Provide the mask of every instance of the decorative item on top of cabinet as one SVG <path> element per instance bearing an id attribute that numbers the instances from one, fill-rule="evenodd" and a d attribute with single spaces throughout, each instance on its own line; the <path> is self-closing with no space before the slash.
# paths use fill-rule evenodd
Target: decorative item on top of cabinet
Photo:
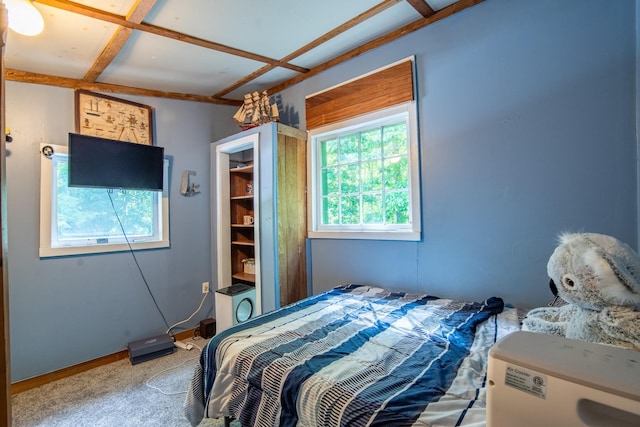
<path id="1" fill-rule="evenodd" d="M 271 122 L 275 122 L 279 121 L 279 114 L 277 104 L 271 104 L 266 90 L 259 94 L 256 90 L 254 93 L 244 95 L 244 102 L 238 111 L 234 114 L 233 118 L 242 129 L 245 130 Z"/>

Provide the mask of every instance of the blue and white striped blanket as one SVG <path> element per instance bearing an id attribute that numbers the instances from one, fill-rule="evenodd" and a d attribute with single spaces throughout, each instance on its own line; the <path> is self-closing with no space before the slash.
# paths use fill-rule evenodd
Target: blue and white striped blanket
<path id="1" fill-rule="evenodd" d="M 488 350 L 502 336 L 519 329 L 516 309 L 505 309 L 501 298 L 490 298 L 482 302 L 467 302 L 391 291 L 369 286 L 346 285 L 304 300 L 234 327 L 215 336 L 204 349 L 195 373 L 185 408 L 186 416 L 195 427 L 204 417 L 215 418 L 226 416 L 238 419 L 243 426 L 299 426 L 306 427 L 329 426 L 485 426 L 485 386 Z"/>

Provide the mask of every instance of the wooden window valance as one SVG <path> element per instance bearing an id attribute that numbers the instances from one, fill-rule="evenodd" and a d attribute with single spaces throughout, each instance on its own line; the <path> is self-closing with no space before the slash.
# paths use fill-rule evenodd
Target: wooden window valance
<path id="1" fill-rule="evenodd" d="M 306 117 L 308 130 L 316 128 L 382 109 L 414 100 L 413 81 L 413 59 L 404 61 L 330 89 L 310 96 L 306 98 Z"/>

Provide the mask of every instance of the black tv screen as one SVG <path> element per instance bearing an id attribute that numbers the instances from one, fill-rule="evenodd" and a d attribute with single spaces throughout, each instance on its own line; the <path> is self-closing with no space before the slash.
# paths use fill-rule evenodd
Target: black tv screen
<path id="1" fill-rule="evenodd" d="M 164 148 L 160 147 L 120 141 L 72 133 L 69 133 L 68 157 L 69 175 L 68 186 L 73 187 L 84 187 L 137 190 L 159 191 L 163 190 L 163 168 Z"/>

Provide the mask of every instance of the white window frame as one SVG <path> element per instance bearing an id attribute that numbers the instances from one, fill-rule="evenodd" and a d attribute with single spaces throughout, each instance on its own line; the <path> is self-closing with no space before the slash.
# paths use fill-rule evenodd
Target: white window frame
<path id="1" fill-rule="evenodd" d="M 417 104 L 413 101 L 314 129 L 309 131 L 308 180 L 310 184 L 308 195 L 308 221 L 309 227 L 308 232 L 309 238 L 350 239 L 393 240 L 419 241 L 421 237 L 421 219 L 418 136 Z M 408 126 L 408 156 L 409 174 L 410 220 L 408 225 L 369 226 L 321 225 L 322 212 L 321 197 L 321 175 L 319 148 L 318 140 L 325 139 L 331 135 L 363 127 L 377 122 L 384 123 L 390 119 L 401 117 L 406 118 Z"/>
<path id="2" fill-rule="evenodd" d="M 164 248 L 170 246 L 169 231 L 168 175 L 168 160 L 164 159 L 163 176 L 163 189 L 160 199 L 158 223 L 162 229 L 155 232 L 160 236 L 160 240 L 146 241 L 135 241 L 135 239 L 129 239 L 129 244 L 124 238 L 114 239 L 107 243 L 98 243 L 97 239 L 87 240 L 83 246 L 56 246 L 55 240 L 52 236 L 54 218 L 52 216 L 54 205 L 53 174 L 54 172 L 53 161 L 41 154 L 40 168 L 41 172 L 40 187 L 40 243 L 39 256 L 43 258 L 48 257 L 103 253 L 147 249 Z M 52 147 L 55 154 L 68 154 L 68 146 L 41 144 L 41 153 L 44 146 Z"/>

